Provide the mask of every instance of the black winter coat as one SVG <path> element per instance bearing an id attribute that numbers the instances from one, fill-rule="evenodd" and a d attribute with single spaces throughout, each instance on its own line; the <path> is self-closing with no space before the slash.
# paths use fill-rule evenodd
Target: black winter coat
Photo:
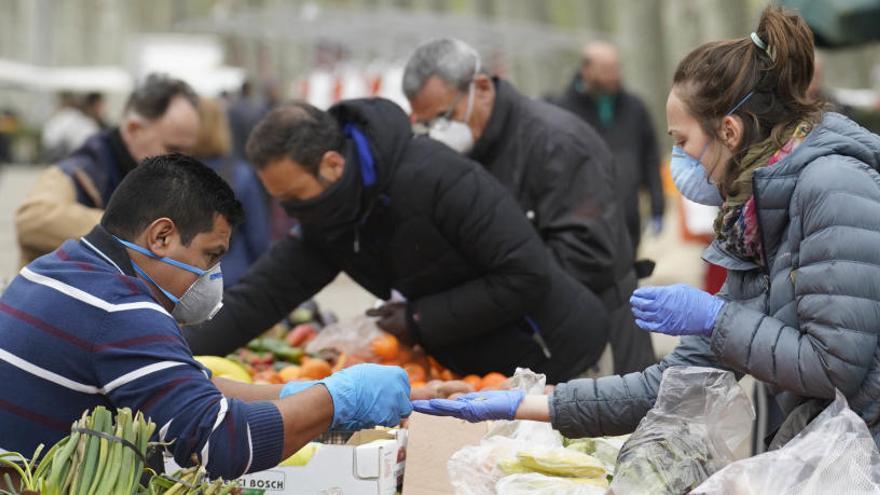
<path id="1" fill-rule="evenodd" d="M 226 354 L 249 340 L 328 284 L 342 271 L 379 298 L 388 299 L 393 288 L 407 298 L 410 312 L 419 316 L 412 331 L 418 342 L 444 365 L 461 374 L 497 371 L 512 373 L 518 365 L 545 373 L 552 384 L 578 375 L 598 359 L 607 340 L 607 315 L 599 300 L 558 268 L 509 194 L 480 167 L 438 142 L 412 135 L 409 121 L 401 109 L 385 99 L 347 101 L 330 109 L 341 125 L 352 123 L 366 134 L 376 166 L 377 182 L 367 187 L 361 177 L 362 162 L 350 140 L 345 152 L 346 165 L 359 173 L 352 196 L 361 198 L 360 219 L 348 228 L 328 233 L 319 225 L 303 224 L 301 235 L 293 235 L 276 243 L 224 297 L 224 307 L 214 319 L 199 327 L 184 329 L 194 354 Z M 530 319 L 553 353 L 548 360 L 534 338 Z"/>
<path id="2" fill-rule="evenodd" d="M 565 271 L 601 297 L 610 310 L 627 303 L 629 295 L 621 284 L 632 290 L 634 255 L 614 186 L 614 172 L 611 152 L 594 130 L 574 115 L 548 103 L 525 97 L 506 81 L 495 78 L 496 96 L 490 120 L 470 156 L 480 163 L 514 195 L 522 210 L 532 223 L 556 260 Z"/>

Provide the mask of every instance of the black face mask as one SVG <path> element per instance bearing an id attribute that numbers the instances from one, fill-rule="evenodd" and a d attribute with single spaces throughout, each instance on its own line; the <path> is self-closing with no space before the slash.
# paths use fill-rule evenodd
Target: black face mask
<path id="1" fill-rule="evenodd" d="M 318 196 L 307 200 L 289 200 L 281 202 L 281 206 L 288 215 L 298 220 L 306 228 L 318 230 L 328 233 L 337 233 L 353 227 L 357 222 L 361 207 L 362 188 L 356 166 L 352 160 L 346 164 L 341 178 Z"/>

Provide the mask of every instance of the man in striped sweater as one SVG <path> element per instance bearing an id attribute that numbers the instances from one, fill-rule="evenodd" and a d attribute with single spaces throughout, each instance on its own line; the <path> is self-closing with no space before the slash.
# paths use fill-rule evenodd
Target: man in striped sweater
<path id="1" fill-rule="evenodd" d="M 177 324 L 202 322 L 219 309 L 223 285 L 218 263 L 228 247 L 231 230 L 242 216 L 241 205 L 221 178 L 194 159 L 174 154 L 147 159 L 124 179 L 110 201 L 99 226 L 79 240 L 71 240 L 22 269 L 0 299 L 0 449 L 30 453 L 41 443 L 51 445 L 67 434 L 73 421 L 97 405 L 142 411 L 158 425 L 155 441 L 173 442 L 169 448 L 179 465 L 191 465 L 193 454 L 216 477 L 231 478 L 272 467 L 329 428 L 362 428 L 379 424 L 393 426 L 411 411 L 407 376 L 400 368 L 365 365 L 352 367 L 317 383 L 282 391 L 281 386 L 248 385 L 209 376 L 210 372 L 194 360 Z"/>

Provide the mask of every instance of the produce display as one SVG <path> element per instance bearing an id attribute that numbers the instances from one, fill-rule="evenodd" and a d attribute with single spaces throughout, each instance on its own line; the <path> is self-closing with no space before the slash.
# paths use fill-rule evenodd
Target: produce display
<path id="1" fill-rule="evenodd" d="M 476 391 L 500 389 L 508 379 L 502 373 L 492 372 L 484 376 L 472 375 L 461 377 L 446 369 L 420 349 L 403 345 L 392 335 L 380 331 L 371 320 L 337 323 L 334 317 L 320 311 L 316 304 L 310 302 L 294 310 L 287 319 L 225 358 L 213 356 L 195 357 L 216 376 L 256 384 L 282 384 L 292 381 L 320 380 L 339 370 L 362 363 L 373 363 L 402 366 L 410 378 L 413 399 L 443 398 Z M 337 335 L 322 342 L 317 338 L 326 331 Z M 349 331 L 351 326 L 373 326 L 365 331 Z"/>
<path id="2" fill-rule="evenodd" d="M 97 406 L 91 414 L 87 410 L 79 420 L 73 423 L 70 434 L 44 453 L 41 444 L 29 459 L 19 453 L 0 453 L 0 465 L 16 472 L 20 480 L 16 482 L 7 474 L 0 489 L 2 494 L 81 495 L 137 494 L 142 495 L 183 495 L 187 494 L 220 495 L 241 493 L 237 486 L 220 481 L 208 482 L 203 467 L 197 466 L 180 471 L 170 476 L 157 475 L 144 466 L 151 437 L 157 427 L 139 412 L 134 413 L 129 409 L 119 409 L 115 415 L 103 406 Z M 146 486 L 140 484 L 145 473 L 151 475 Z"/>

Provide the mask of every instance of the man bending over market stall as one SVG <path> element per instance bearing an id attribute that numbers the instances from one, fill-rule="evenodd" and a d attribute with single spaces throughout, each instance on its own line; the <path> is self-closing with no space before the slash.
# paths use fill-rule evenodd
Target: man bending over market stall
<path id="1" fill-rule="evenodd" d="M 411 412 L 407 374 L 398 367 L 363 365 L 351 367 L 282 399 L 281 386 L 244 384 L 214 377 L 194 359 L 177 324 L 195 324 L 211 318 L 221 306 L 223 287 L 220 260 L 228 248 L 232 229 L 242 218 L 242 207 L 227 184 L 206 166 L 184 155 L 174 154 L 149 158 L 127 175 L 111 198 L 99 225 L 79 240 L 71 240 L 22 269 L 0 300 L 0 451 L 33 452 L 38 444 L 53 445 L 69 433 L 71 423 L 96 406 L 138 409 L 159 426 L 154 439 L 168 443 L 178 465 L 190 465 L 194 454 L 213 477 L 232 478 L 273 467 L 329 428 L 353 430 L 381 425 L 394 426 Z"/>
<path id="2" fill-rule="evenodd" d="M 598 360 L 608 338 L 607 312 L 598 297 L 558 267 L 511 195 L 479 165 L 442 144 L 425 136 L 414 137 L 409 119 L 398 105 L 379 98 L 346 101 L 325 112 L 304 103 L 293 103 L 272 111 L 255 129 L 248 142 L 248 154 L 268 192 L 280 201 L 289 215 L 298 219 L 302 228 L 275 244 L 225 296 L 226 304 L 213 321 L 184 331 L 195 353 L 226 355 L 265 331 L 344 272 L 377 297 L 387 301 L 396 289 L 407 301 L 388 303 L 372 313 L 380 317 L 378 325 L 408 345 L 419 345 L 444 366 L 461 375 L 500 372 L 511 376 L 518 365 L 545 373 L 551 384 L 579 376 Z"/>

